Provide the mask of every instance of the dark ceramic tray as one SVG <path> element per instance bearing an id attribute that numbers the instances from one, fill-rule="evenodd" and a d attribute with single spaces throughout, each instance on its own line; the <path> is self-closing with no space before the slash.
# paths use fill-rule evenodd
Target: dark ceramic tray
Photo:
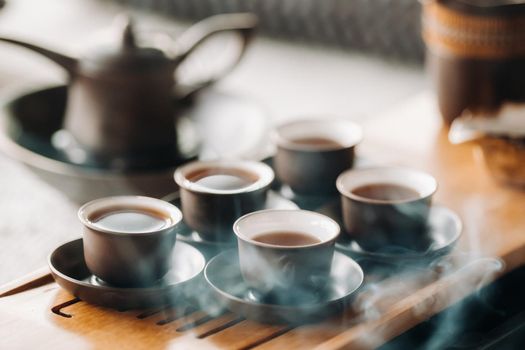
<path id="1" fill-rule="evenodd" d="M 205 260 L 202 254 L 195 248 L 183 242 L 177 242 L 173 254 L 173 267 L 163 279 L 153 286 L 145 288 L 121 288 L 110 286 L 90 273 L 84 260 L 82 239 L 77 239 L 60 246 L 52 252 L 49 258 L 49 267 L 56 282 L 73 295 L 84 301 L 94 304 L 122 310 L 185 303 L 193 294 L 194 288 L 201 282 L 202 274 L 205 264 Z"/>
<path id="2" fill-rule="evenodd" d="M 326 281 L 327 290 L 318 302 L 302 303 L 291 305 L 274 304 L 260 302 L 255 299 L 249 288 L 244 284 L 238 263 L 238 256 L 236 250 L 230 250 L 222 253 L 213 258 L 207 265 L 204 272 L 206 280 L 217 302 L 233 312 L 246 318 L 267 323 L 303 323 L 317 321 L 348 309 L 353 296 L 363 282 L 364 276 L 361 267 L 352 259 L 340 253 L 335 253 L 330 277 Z"/>
<path id="3" fill-rule="evenodd" d="M 256 103 L 248 99 L 221 93 L 211 89 L 197 96 L 192 104 L 187 107 L 177 119 L 180 133 L 181 157 L 174 160 L 173 165 L 161 168 L 142 170 L 127 170 L 119 168 L 106 168 L 87 162 L 77 164 L 71 154 L 63 151 L 53 143 L 53 136 L 62 126 L 67 96 L 66 86 L 56 86 L 19 94 L 2 99 L 0 103 L 0 149 L 10 157 L 23 163 L 44 180 L 78 203 L 105 196 L 124 194 L 139 194 L 160 197 L 177 189 L 172 177 L 176 166 L 196 157 L 215 158 L 223 156 L 249 158 L 253 159 L 263 157 L 259 152 L 267 146 L 268 123 L 264 109 Z"/>

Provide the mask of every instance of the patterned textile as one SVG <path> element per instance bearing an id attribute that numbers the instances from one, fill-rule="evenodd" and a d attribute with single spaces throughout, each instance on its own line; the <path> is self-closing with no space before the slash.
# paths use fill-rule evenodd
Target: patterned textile
<path id="1" fill-rule="evenodd" d="M 215 14 L 233 12 L 253 12 L 260 16 L 262 33 L 274 36 L 307 41 L 376 53 L 380 55 L 416 61 L 422 61 L 424 49 L 420 33 L 420 18 L 421 6 L 417 0 L 112 0 L 125 4 L 169 14 L 175 17 L 196 20 Z"/>

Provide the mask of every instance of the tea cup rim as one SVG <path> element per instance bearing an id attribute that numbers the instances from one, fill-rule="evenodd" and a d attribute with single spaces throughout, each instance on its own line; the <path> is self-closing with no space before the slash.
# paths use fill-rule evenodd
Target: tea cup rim
<path id="1" fill-rule="evenodd" d="M 377 167 L 371 167 L 356 169 L 350 169 L 340 174 L 336 181 L 336 187 L 341 196 L 348 198 L 357 202 L 382 205 L 387 205 L 409 203 L 427 199 L 433 196 L 438 189 L 438 183 L 434 176 L 426 172 L 414 168 L 399 166 L 379 166 Z M 392 181 L 395 184 L 405 186 L 418 192 L 419 196 L 414 198 L 410 198 L 395 200 L 389 200 L 369 198 L 355 194 L 351 191 L 357 186 L 349 189 L 345 184 L 351 177 L 363 176 L 367 174 L 379 172 L 377 171 L 391 171 L 405 174 L 410 173 L 416 176 L 424 177 L 429 186 L 426 190 L 422 190 L 416 189 L 412 184 L 402 184 L 398 182 Z M 360 186 L 382 183 L 380 182 L 364 181 Z M 390 183 L 388 180 L 384 182 Z"/>
<path id="2" fill-rule="evenodd" d="M 298 119 L 287 122 L 276 127 L 272 135 L 274 142 L 277 146 L 288 150 L 310 152 L 325 152 L 341 150 L 353 148 L 363 141 L 363 132 L 362 128 L 358 123 L 339 117 L 328 118 Z M 317 126 L 316 132 L 320 128 L 329 126 L 337 123 L 343 125 L 354 133 L 353 138 L 343 139 L 333 139 L 340 145 L 334 146 L 317 146 L 300 144 L 283 135 L 283 133 L 289 129 L 297 128 L 300 126 Z"/>
<path id="3" fill-rule="evenodd" d="M 339 236 L 341 232 L 340 225 L 333 219 L 323 214 L 313 211 L 301 209 L 266 209 L 249 213 L 242 216 L 235 221 L 233 225 L 233 231 L 237 238 L 249 244 L 261 247 L 282 250 L 298 250 L 308 248 L 313 248 L 325 245 L 335 241 Z M 328 238 L 316 243 L 303 245 L 291 246 L 279 245 L 260 242 L 244 236 L 239 230 L 239 224 L 252 216 L 269 214 L 273 212 L 290 212 L 301 213 L 318 217 L 330 223 L 335 229 L 335 234 L 333 234 Z"/>
<path id="4" fill-rule="evenodd" d="M 179 208 L 163 200 L 151 197 L 134 195 L 124 195 L 122 196 L 111 196 L 99 198 L 88 202 L 81 206 L 78 210 L 77 215 L 82 225 L 94 231 L 104 233 L 123 236 L 141 236 L 158 234 L 170 231 L 178 225 L 183 220 L 183 215 Z M 130 205 L 130 208 L 137 207 L 142 202 L 156 203 L 158 209 L 160 206 L 169 215 L 170 221 L 170 225 L 158 229 L 135 232 L 129 232 L 104 228 L 97 225 L 89 219 L 89 211 L 90 207 L 99 205 L 101 209 L 105 207 L 103 203 L 111 201 L 121 203 L 120 205 L 125 206 L 125 202 L 134 201 L 135 205 Z M 108 202 L 107 207 L 111 207 Z M 143 206 L 147 206 L 147 204 L 142 204 Z M 116 203 L 112 205 L 117 205 Z"/>
<path id="5" fill-rule="evenodd" d="M 186 164 L 176 169 L 174 173 L 174 179 L 176 183 L 180 188 L 193 192 L 205 194 L 230 195 L 240 194 L 253 192 L 264 188 L 270 185 L 274 180 L 275 176 L 273 169 L 263 162 L 244 160 L 218 160 L 206 161 L 198 160 Z M 213 167 L 237 169 L 254 172 L 258 177 L 258 179 L 250 185 L 236 189 L 231 189 L 225 190 L 209 188 L 202 186 L 190 186 L 195 183 L 186 177 L 186 173 L 203 167 Z"/>

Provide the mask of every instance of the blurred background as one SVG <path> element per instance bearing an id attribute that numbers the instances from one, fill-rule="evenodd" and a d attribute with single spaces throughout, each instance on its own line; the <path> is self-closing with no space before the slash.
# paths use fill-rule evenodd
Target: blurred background
<path id="1" fill-rule="evenodd" d="M 250 12 L 259 15 L 262 33 L 272 37 L 285 39 L 295 42 L 328 45 L 346 49 L 352 49 L 400 59 L 421 62 L 424 55 L 424 48 L 420 33 L 420 22 L 421 4 L 416 0 L 326 0 L 322 1 L 306 0 L 175 0 L 168 1 L 144 0 L 116 0 L 122 4 L 155 11 L 180 19 L 201 19 L 214 14 L 237 12 Z"/>
<path id="2" fill-rule="evenodd" d="M 420 35 L 420 4 L 415 0 L 170 0 L 130 0 L 126 1 L 92 0 L 6 0 L 0 12 L 0 35 L 21 39 L 73 55 L 81 55 L 100 32 L 111 24 L 115 15 L 124 12 L 131 14 L 141 33 L 163 32 L 176 37 L 194 21 L 217 13 L 246 11 L 258 13 L 260 20 L 260 33 L 242 61 L 231 74 L 217 84 L 214 89 L 255 101 L 260 105 L 269 126 L 303 116 L 340 116 L 356 120 L 369 119 L 427 88 L 422 66 L 423 47 Z M 69 201 L 67 195 L 45 183 L 28 169 L 0 154 L 0 208 L 2 215 L 0 222 L 0 285 L 45 264 L 45 257 L 58 244 L 81 235 L 76 216 L 77 204 Z M 40 55 L 16 46 L 0 43 L 0 98 L 4 101 L 16 95 L 43 87 L 66 83 L 68 77 L 61 68 Z"/>
<path id="3" fill-rule="evenodd" d="M 137 16 L 138 26 L 145 31 L 168 31 L 175 36 L 195 20 L 216 13 L 240 11 L 253 11 L 260 16 L 260 34 L 239 67 L 220 84 L 219 88 L 233 91 L 257 98 L 281 118 L 288 118 L 300 114 L 333 113 L 348 116 L 353 115 L 361 117 L 379 112 L 386 107 L 421 90 L 424 86 L 422 67 L 423 49 L 420 32 L 420 6 L 417 0 L 375 1 L 360 0 L 342 1 L 289 0 L 285 1 L 262 0 L 238 1 L 225 0 L 165 1 L 50 0 L 42 4 L 33 0 L 7 1 L 0 15 L 0 30 L 6 35 L 15 36 L 71 52 L 82 52 L 94 33 L 110 25 L 114 16 L 125 10 Z M 22 84 L 21 78 L 34 84 L 57 81 L 64 77 L 60 69 L 43 58 L 21 49 L 2 44 L 2 88 Z"/>

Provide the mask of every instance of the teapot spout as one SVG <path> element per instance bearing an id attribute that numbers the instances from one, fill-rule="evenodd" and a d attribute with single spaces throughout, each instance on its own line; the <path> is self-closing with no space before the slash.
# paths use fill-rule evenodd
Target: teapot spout
<path id="1" fill-rule="evenodd" d="M 0 37 L 0 41 L 9 43 L 24 47 L 37 53 L 41 54 L 62 67 L 68 72 L 70 76 L 74 75 L 78 63 L 77 59 L 53 51 L 33 44 L 14 39 L 4 37 Z"/>

